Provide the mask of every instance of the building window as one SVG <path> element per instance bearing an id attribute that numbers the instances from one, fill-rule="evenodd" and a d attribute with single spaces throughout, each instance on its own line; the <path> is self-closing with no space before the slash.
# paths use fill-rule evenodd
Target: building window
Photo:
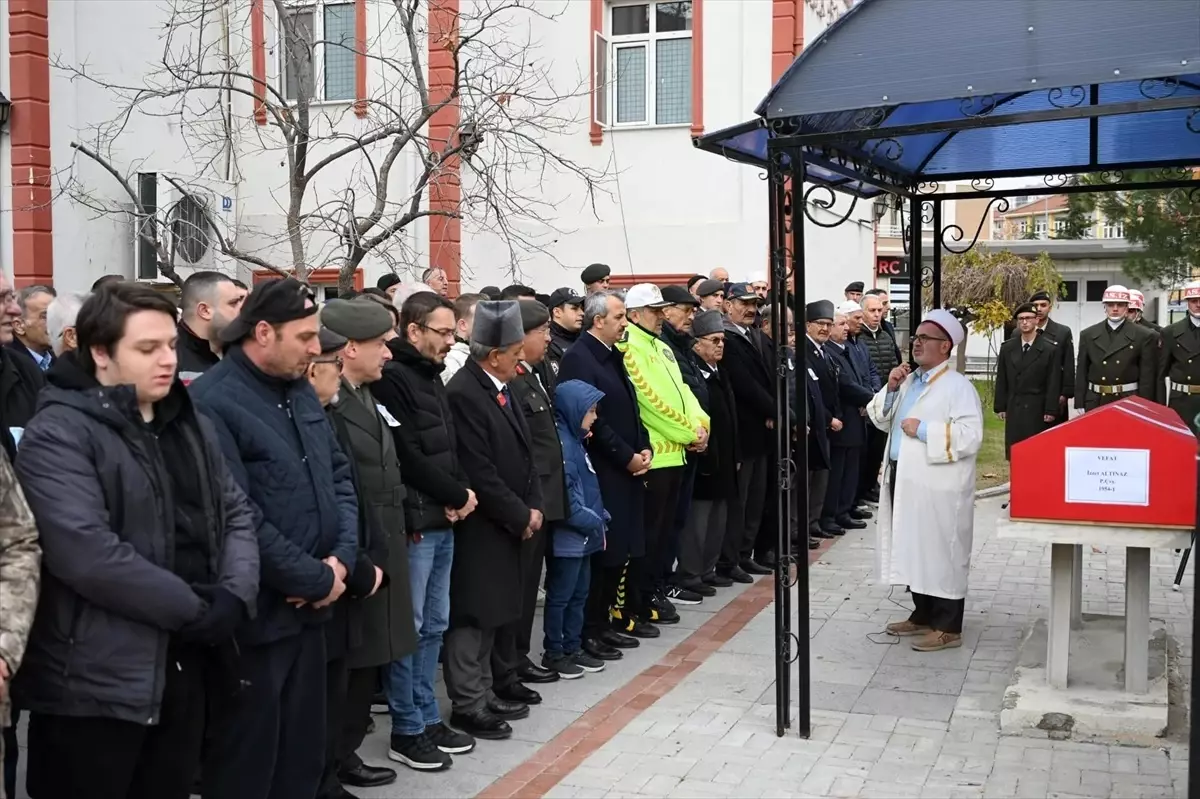
<path id="1" fill-rule="evenodd" d="M 596 119 L 601 123 L 614 126 L 690 124 L 692 113 L 692 0 L 633 4 L 609 4 L 607 37 L 598 35 L 596 51 L 597 84 L 608 88 L 597 99 Z"/>
<path id="2" fill-rule="evenodd" d="M 1034 225 L 1034 234 L 1037 239 L 1045 239 L 1047 236 L 1047 223 L 1046 218 L 1042 217 L 1035 220 Z"/>
<path id="3" fill-rule="evenodd" d="M 280 74 L 284 75 L 284 94 L 290 100 L 296 100 L 307 94 L 310 102 L 355 100 L 355 8 L 353 2 L 343 3 L 323 3 L 305 6 L 294 6 L 287 9 L 284 24 L 280 26 L 280 46 L 278 50 L 281 61 Z M 306 76 L 311 76 L 312 86 L 306 90 L 304 84 Z"/>
<path id="4" fill-rule="evenodd" d="M 1102 237 L 1110 239 L 1124 239 L 1123 223 L 1118 221 L 1116 222 L 1106 220 L 1102 228 Z"/>
<path id="5" fill-rule="evenodd" d="M 1088 280 L 1086 283 L 1086 302 L 1102 302 L 1104 292 L 1108 286 L 1108 281 L 1104 280 Z"/>
<path id="6" fill-rule="evenodd" d="M 1072 280 L 1060 282 L 1058 302 L 1068 302 L 1072 303 L 1078 301 L 1078 281 Z"/>

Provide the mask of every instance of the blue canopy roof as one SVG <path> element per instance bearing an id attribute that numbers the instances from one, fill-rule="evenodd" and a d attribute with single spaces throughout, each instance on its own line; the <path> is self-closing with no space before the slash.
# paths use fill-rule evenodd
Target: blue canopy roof
<path id="1" fill-rule="evenodd" d="M 865 197 L 930 181 L 1200 164 L 1200 1 L 1179 0 L 861 0 L 804 50 L 756 109 L 758 119 L 697 138 L 696 147 L 764 167 L 770 158 L 769 140 L 784 137 L 805 148 L 809 179 Z"/>

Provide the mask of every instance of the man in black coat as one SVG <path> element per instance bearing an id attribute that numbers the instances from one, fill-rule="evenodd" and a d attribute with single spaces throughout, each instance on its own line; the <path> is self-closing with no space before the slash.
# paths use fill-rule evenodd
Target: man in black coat
<path id="1" fill-rule="evenodd" d="M 6 275 L 0 269 L 0 442 L 11 460 L 16 460 L 16 442 L 37 408 L 38 395 L 45 383 L 45 376 L 31 358 L 23 357 L 12 351 L 11 346 L 15 340 L 14 333 L 14 324 L 21 315 L 16 293 Z M 16 752 L 15 746 L 8 751 Z"/>
<path id="2" fill-rule="evenodd" d="M 993 409 L 1005 423 L 1005 442 L 1006 458 L 1010 457 L 1012 445 L 1048 429 L 1058 417 L 1062 375 L 1060 347 L 1047 335 L 1038 336 L 1036 311 L 1031 303 L 1024 303 L 1015 310 L 1014 317 L 1019 334 L 1003 343 L 998 356 Z"/>
<path id="3" fill-rule="evenodd" d="M 564 353 L 578 338 L 582 329 L 584 297 L 566 286 L 553 291 L 547 306 L 551 315 L 549 330 L 551 340 L 546 352 L 545 361 L 551 373 L 556 376 Z"/>
<path id="4" fill-rule="evenodd" d="M 194 273 L 185 280 L 181 290 L 178 352 L 180 377 L 187 384 L 219 362 L 223 346 L 219 335 L 237 316 L 248 292 L 241 283 L 220 272 L 206 270 Z"/>
<path id="5" fill-rule="evenodd" d="M 725 301 L 725 356 L 723 360 L 736 397 L 739 438 L 739 458 L 742 465 L 738 475 L 740 513 L 730 513 L 730 524 L 741 527 L 742 533 L 736 552 L 725 551 L 719 571 L 737 582 L 751 582 L 750 574 L 767 574 L 771 571 L 752 560 L 753 550 L 765 510 L 770 482 L 768 470 L 775 468 L 769 461 L 773 451 L 776 383 L 773 365 L 767 362 L 768 344 L 755 322 L 760 298 L 746 283 L 729 285 Z"/>
<path id="6" fill-rule="evenodd" d="M 472 736 L 493 740 L 509 738 L 512 731 L 506 721 L 528 717 L 530 705 L 495 696 L 491 658 L 497 630 L 520 621 L 525 563 L 522 546 L 543 527 L 543 500 L 531 433 L 508 385 L 516 375 L 525 339 L 518 301 L 479 302 L 471 337 L 471 359 L 450 381 L 447 392 L 456 427 L 458 456 L 479 500 L 478 510 L 455 526 L 456 551 L 451 579 L 451 625 L 445 639 L 444 674 L 453 709 L 450 723 Z"/>
<path id="7" fill-rule="evenodd" d="M 222 707 L 203 767 L 204 796 L 216 799 L 315 795 L 322 776 L 325 751 L 326 656 L 323 626 L 331 616 L 330 606 L 344 593 L 349 570 L 357 561 L 358 499 L 348 461 L 306 376 L 311 360 L 320 353 L 315 302 L 307 286 L 292 278 L 259 283 L 221 339 L 228 345 L 223 360 L 191 384 L 191 393 L 201 409 L 215 424 L 229 468 L 255 507 L 262 576 L 255 618 L 239 630 L 239 678 L 255 686 Z"/>
<path id="8" fill-rule="evenodd" d="M 829 334 L 828 342 L 821 348 L 837 375 L 838 398 L 842 411 L 842 430 L 829 433 L 831 456 L 827 490 L 819 524 L 822 530 L 831 531 L 838 529 L 866 529 L 866 523 L 851 516 L 856 496 L 860 470 L 860 458 L 866 444 L 866 429 L 865 408 L 875 396 L 868 383 L 869 377 L 859 374 L 847 345 L 849 329 L 845 313 L 835 313 L 834 322 Z"/>
<path id="9" fill-rule="evenodd" d="M 256 514 L 228 468 L 212 425 L 195 410 L 184 386 L 176 377 L 174 302 L 145 285 L 122 283 L 104 288 L 85 303 L 78 317 L 79 351 L 55 362 L 37 414 L 26 428 L 15 469 L 38 525 L 43 553 L 41 594 L 33 631 L 14 687 L 21 706 L 30 712 L 28 786 L 31 796 L 116 798 L 139 795 L 177 799 L 188 796 L 200 758 L 208 694 L 219 693 L 222 704 L 238 703 L 234 629 L 251 615 L 259 585 L 259 550 L 255 535 Z"/>
<path id="10" fill-rule="evenodd" d="M 538 587 L 541 583 L 547 543 L 552 524 L 567 516 L 563 457 L 551 401 L 554 390 L 553 376 L 540 371 L 550 339 L 550 316 L 546 306 L 535 300 L 521 300 L 520 304 L 524 338 L 523 358 L 509 386 L 516 405 L 524 416 L 530 433 L 543 495 L 543 526 L 522 544 L 523 567 L 521 592 L 522 610 L 519 621 L 497 631 L 492 660 L 493 692 L 502 699 L 533 704 L 539 704 L 542 698 L 534 691 L 523 686 L 521 682 L 544 683 L 558 681 L 558 674 L 532 662 L 530 656 Z"/>
<path id="11" fill-rule="evenodd" d="M 1068 418 L 1068 401 L 1075 397 L 1076 364 L 1075 349 L 1072 329 L 1067 325 L 1054 321 L 1049 315 L 1053 307 L 1053 302 L 1049 292 L 1039 291 L 1032 295 L 1029 301 L 1033 306 L 1037 316 L 1037 334 L 1039 338 L 1048 337 L 1057 347 L 1061 365 L 1060 394 L 1058 400 L 1059 409 L 1056 415 L 1055 423 L 1061 423 Z"/>
<path id="12" fill-rule="evenodd" d="M 400 336 L 387 342 L 393 359 L 384 365 L 382 380 L 371 385 L 372 393 L 398 425 L 390 426 L 405 483 L 405 526 L 409 537 L 408 552 L 415 627 L 419 636 L 416 654 L 395 660 L 389 668 L 387 694 L 391 717 L 390 758 L 418 770 L 441 770 L 452 764 L 451 755 L 468 753 L 476 746 L 473 738 L 444 724 L 434 692 L 438 663 L 450 617 L 450 581 L 455 552 L 454 522 L 464 520 L 474 512 L 477 503 L 458 458 L 454 424 L 442 377 L 446 357 L 455 340 L 455 307 L 434 292 L 417 292 L 404 301 L 401 309 Z"/>
<path id="13" fill-rule="evenodd" d="M 805 365 L 810 376 L 816 381 L 824 411 L 829 421 L 829 433 L 836 434 L 844 428 L 841 419 L 843 412 L 839 394 L 838 366 L 824 350 L 833 326 L 834 311 L 833 302 L 822 300 L 807 304 L 806 311 Z M 807 523 L 811 537 L 823 538 L 844 534 L 845 530 L 837 524 L 821 525 L 821 520 L 829 484 L 831 468 L 813 469 L 810 463 L 809 510 Z M 831 457 L 827 464 L 832 467 L 832 439 L 831 435 Z"/>
<path id="14" fill-rule="evenodd" d="M 14 330 L 13 341 L 8 345 L 14 353 L 33 362 L 42 373 L 46 372 L 54 362 L 55 357 L 47 326 L 47 311 L 49 305 L 57 295 L 53 288 L 45 285 L 32 285 L 21 289 L 17 296 L 21 313 L 14 322 Z"/>
<path id="15" fill-rule="evenodd" d="M 604 291 L 590 295 L 585 302 L 585 330 L 578 342 L 567 351 L 560 366 L 559 381 L 581 380 L 605 392 L 598 406 L 598 415 L 587 444 L 607 511 L 612 516 L 606 536 L 606 549 L 592 556 L 590 586 L 586 610 L 583 648 L 588 654 L 603 659 L 612 659 L 613 649 L 638 647 L 637 637 L 657 637 L 661 633 L 653 624 L 630 619 L 619 632 L 611 627 L 609 608 L 615 603 L 627 560 L 645 555 L 645 538 L 643 526 L 645 485 L 642 477 L 649 469 L 652 455 L 647 434 L 641 423 L 635 392 L 626 372 L 622 354 L 614 346 L 624 336 L 627 325 L 625 304 L 617 293 Z"/>

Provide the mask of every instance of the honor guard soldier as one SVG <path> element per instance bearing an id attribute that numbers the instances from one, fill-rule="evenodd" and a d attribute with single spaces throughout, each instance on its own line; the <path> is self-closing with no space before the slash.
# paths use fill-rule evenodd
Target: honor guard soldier
<path id="1" fill-rule="evenodd" d="M 1155 337 L 1156 376 L 1158 372 L 1158 360 L 1161 356 L 1162 339 L 1161 335 L 1163 328 L 1155 323 L 1151 322 L 1144 317 L 1144 307 L 1145 301 L 1144 294 L 1138 290 L 1130 289 L 1130 304 L 1127 314 L 1129 321 L 1133 322 L 1153 333 Z"/>
<path id="2" fill-rule="evenodd" d="M 1081 331 L 1079 339 L 1075 405 L 1077 409 L 1087 411 L 1129 396 L 1139 396 L 1153 401 L 1156 397 L 1156 339 L 1153 332 L 1128 320 L 1130 293 L 1125 286 L 1113 285 L 1106 288 L 1102 299 L 1107 319 Z"/>
<path id="3" fill-rule="evenodd" d="M 1182 299 L 1187 303 L 1188 313 L 1185 318 L 1163 329 L 1160 375 L 1157 386 L 1166 405 L 1179 413 L 1195 434 L 1200 435 L 1196 420 L 1197 415 L 1200 411 L 1200 281 L 1191 281 L 1182 288 Z"/>

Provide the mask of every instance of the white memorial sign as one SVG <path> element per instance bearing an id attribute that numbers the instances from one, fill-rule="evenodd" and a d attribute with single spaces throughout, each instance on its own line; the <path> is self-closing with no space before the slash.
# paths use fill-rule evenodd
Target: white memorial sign
<path id="1" fill-rule="evenodd" d="M 1150 451 L 1143 449 L 1070 448 L 1065 449 L 1066 459 L 1066 503 L 1076 503 L 1149 506 Z"/>

